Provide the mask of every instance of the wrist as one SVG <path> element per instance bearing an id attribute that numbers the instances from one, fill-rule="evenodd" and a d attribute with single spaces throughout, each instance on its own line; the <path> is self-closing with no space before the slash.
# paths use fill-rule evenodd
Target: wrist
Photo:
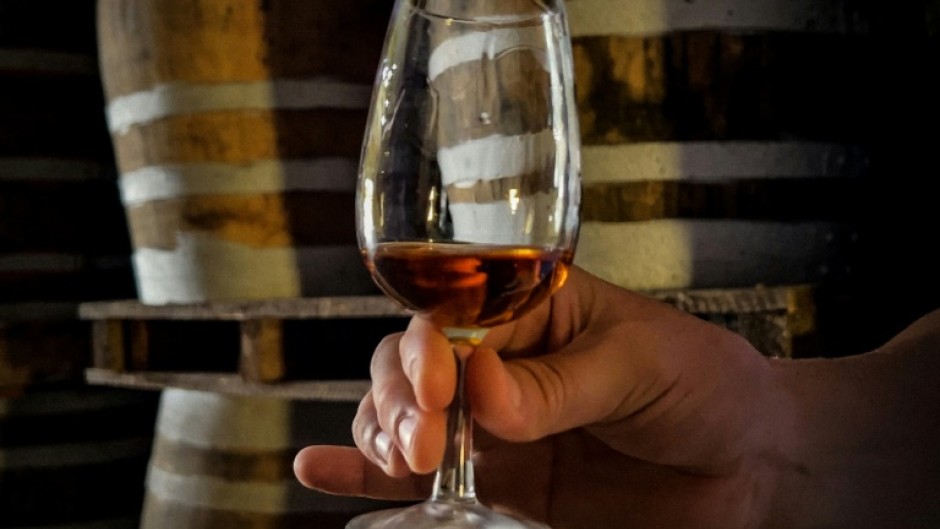
<path id="1" fill-rule="evenodd" d="M 761 529 L 793 529 L 827 527 L 875 528 L 904 526 L 919 527 L 914 520 L 937 520 L 936 494 L 940 488 L 940 460 L 936 440 L 937 389 L 930 376 L 924 376 L 925 365 L 906 354 L 881 351 L 840 359 L 776 360 L 771 362 L 771 391 L 774 442 L 769 444 L 767 462 L 771 485 Z"/>
<path id="2" fill-rule="evenodd" d="M 806 364 L 797 364 L 789 360 L 771 359 L 767 386 L 763 401 L 764 407 L 763 450 L 759 457 L 761 472 L 766 488 L 754 527 L 758 529 L 798 529 L 821 526 L 816 522 L 834 518 L 825 496 L 819 492 L 828 489 L 816 468 L 811 468 L 812 448 L 819 448 L 814 441 L 808 439 L 807 418 L 802 409 L 807 403 L 807 394 L 802 386 L 807 382 L 800 379 L 800 368 Z"/>

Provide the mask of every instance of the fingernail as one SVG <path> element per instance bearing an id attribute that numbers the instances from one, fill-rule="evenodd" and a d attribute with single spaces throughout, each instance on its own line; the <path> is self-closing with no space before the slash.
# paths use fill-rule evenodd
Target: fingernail
<path id="1" fill-rule="evenodd" d="M 410 451 L 412 444 L 417 424 L 417 420 L 413 417 L 405 417 L 400 422 L 398 426 L 398 438 L 404 451 Z"/>
<path id="2" fill-rule="evenodd" d="M 377 456 L 381 459 L 383 464 L 387 464 L 389 460 L 392 446 L 391 437 L 386 433 L 381 431 L 375 436 L 374 443 Z"/>
<path id="3" fill-rule="evenodd" d="M 415 356 L 411 356 L 407 363 L 407 375 L 409 380 L 413 383 L 416 381 L 417 375 L 417 359 Z"/>

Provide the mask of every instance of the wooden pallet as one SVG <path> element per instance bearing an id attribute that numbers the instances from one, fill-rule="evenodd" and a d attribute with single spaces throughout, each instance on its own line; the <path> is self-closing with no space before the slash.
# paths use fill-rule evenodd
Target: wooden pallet
<path id="1" fill-rule="evenodd" d="M 408 314 L 390 300 L 381 296 L 282 299 L 234 303 L 212 303 L 156 306 L 130 301 L 84 303 L 79 310 L 80 318 L 92 321 L 93 366 L 85 372 L 87 381 L 97 384 L 145 388 L 180 387 L 232 393 L 258 393 L 325 400 L 357 400 L 368 388 L 368 367 L 374 347 L 385 335 L 406 328 Z M 746 336 L 765 356 L 792 357 L 799 337 L 812 333 L 814 317 L 813 290 L 809 285 L 774 288 L 702 290 L 655 292 L 651 296 Z"/>
<path id="2" fill-rule="evenodd" d="M 718 289 L 669 291 L 649 293 L 654 297 L 701 318 L 729 329 L 747 338 L 760 352 L 769 357 L 790 358 L 799 355 L 810 355 L 816 352 L 810 344 L 817 333 L 817 289 L 811 285 L 795 285 L 780 287 L 758 287 L 750 289 Z"/>
<path id="3" fill-rule="evenodd" d="M 266 394 L 283 397 L 340 401 L 357 400 L 368 388 L 368 364 L 374 347 L 386 334 L 405 329 L 408 315 L 390 300 L 381 296 L 282 299 L 242 302 L 223 302 L 156 306 L 130 301 L 87 303 L 79 308 L 80 317 L 92 322 L 93 367 L 85 371 L 89 383 L 148 389 L 172 387 L 242 394 Z"/>

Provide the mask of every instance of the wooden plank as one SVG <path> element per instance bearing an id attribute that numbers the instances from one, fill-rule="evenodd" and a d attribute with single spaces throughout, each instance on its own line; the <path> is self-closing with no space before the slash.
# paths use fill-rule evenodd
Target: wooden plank
<path id="1" fill-rule="evenodd" d="M 223 320 L 242 321 L 267 318 L 288 319 L 331 319 L 340 318 L 405 317 L 410 315 L 386 296 L 338 296 L 332 297 L 272 299 L 257 301 L 154 305 L 148 305 L 131 300 L 82 303 L 79 308 L 79 318 L 94 320 L 110 318 L 130 319 L 203 320 Z M 812 288 L 801 285 L 790 287 L 768 287 L 724 289 L 677 290 L 649 292 L 650 295 L 692 313 L 752 313 L 788 309 L 791 292 Z"/>
<path id="2" fill-rule="evenodd" d="M 146 387 L 175 386 L 206 388 L 213 390 L 288 393 L 303 393 L 313 381 L 367 379 L 371 353 L 384 335 L 405 329 L 408 313 L 384 296 L 276 299 L 256 301 L 149 306 L 136 301 L 92 302 L 80 306 L 80 318 L 93 320 L 95 330 L 95 363 L 86 378 L 93 382 Z M 811 284 L 794 286 L 647 292 L 650 296 L 744 336 L 766 357 L 794 357 L 798 347 L 816 332 L 815 289 Z M 229 386 L 240 384 L 254 389 L 234 389 Z"/>
<path id="3" fill-rule="evenodd" d="M 285 368 L 283 334 L 282 321 L 274 319 L 246 320 L 240 323 L 241 345 L 241 353 L 239 363 L 239 370 L 242 377 L 249 382 L 274 382 L 283 379 L 285 375 Z"/>
<path id="4" fill-rule="evenodd" d="M 131 300 L 83 303 L 79 308 L 79 318 L 93 320 L 111 318 L 135 319 L 198 320 L 222 320 L 241 321 L 266 318 L 295 319 L 318 319 L 409 316 L 408 314 L 390 299 L 383 296 L 338 296 L 331 297 L 274 299 L 242 302 L 218 302 L 187 304 L 148 305 Z"/>
<path id="5" fill-rule="evenodd" d="M 149 338 L 150 333 L 149 326 L 143 321 L 128 321 L 129 341 L 129 354 L 127 359 L 130 370 L 138 371 L 147 369 L 149 362 L 150 341 Z"/>
<path id="6" fill-rule="evenodd" d="M 670 304 L 684 311 L 695 314 L 749 314 L 764 313 L 788 310 L 791 291 L 795 288 L 809 288 L 807 287 L 758 287 L 751 289 L 711 289 L 689 290 L 675 290 L 651 292 L 651 296 Z"/>
<path id="7" fill-rule="evenodd" d="M 99 329 L 93 367 L 120 372 L 136 372 L 143 371 L 240 373 L 247 383 L 267 383 L 284 380 L 329 379 L 367 377 L 370 355 L 383 336 L 404 329 L 408 322 L 404 317 L 382 317 L 316 319 L 286 318 L 264 318 L 235 321 L 200 319 L 117 319 L 95 320 L 91 323 Z"/>
<path id="8" fill-rule="evenodd" d="M 333 402 L 358 402 L 370 388 L 371 384 L 369 380 L 338 380 L 282 382 L 275 384 L 246 384 L 242 377 L 236 374 L 204 373 L 145 372 L 137 373 L 117 373 L 104 369 L 90 368 L 85 371 L 86 380 L 89 384 L 110 386 L 141 390 L 161 390 L 168 387 L 240 395 L 259 396 Z"/>
<path id="9" fill-rule="evenodd" d="M 811 285 L 794 285 L 782 287 L 757 287 L 753 289 L 711 289 L 653 292 L 653 296 L 682 310 L 729 329 L 745 337 L 765 356 L 789 358 L 797 353 L 796 341 L 816 332 L 816 310 L 815 287 Z"/>
<path id="10" fill-rule="evenodd" d="M 101 368 L 105 368 L 115 372 L 124 372 L 126 367 L 123 326 L 121 321 L 110 319 L 96 321 L 92 322 L 92 344 L 94 365 Z"/>

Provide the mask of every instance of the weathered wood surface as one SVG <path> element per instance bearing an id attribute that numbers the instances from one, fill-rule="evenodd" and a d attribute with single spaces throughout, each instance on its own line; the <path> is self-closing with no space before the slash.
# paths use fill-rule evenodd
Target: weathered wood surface
<path id="1" fill-rule="evenodd" d="M 151 306 L 134 301 L 121 301 L 85 304 L 79 308 L 80 318 L 91 320 L 94 328 L 94 367 L 116 373 L 134 373 L 153 372 L 182 373 L 205 372 L 240 374 L 243 380 L 252 383 L 353 378 L 367 378 L 369 358 L 376 344 L 387 334 L 404 329 L 407 314 L 386 298 L 379 296 L 359 297 L 276 299 L 255 302 L 205 303 L 186 305 Z"/>
<path id="2" fill-rule="evenodd" d="M 121 373 L 99 368 L 88 368 L 86 372 L 86 379 L 90 384 L 158 391 L 170 387 L 197 391 L 250 396 L 260 396 L 301 400 L 311 400 L 333 402 L 356 402 L 362 398 L 371 386 L 368 380 L 285 381 L 274 384 L 247 383 L 240 374 L 209 373 L 151 372 Z"/>
<path id="3" fill-rule="evenodd" d="M 376 293 L 356 247 L 354 204 L 357 159 L 391 3 L 383 0 L 332 2 L 312 7 L 307 0 L 226 2 L 207 0 L 102 0 L 98 10 L 101 68 L 109 130 L 119 168 L 122 198 L 135 257 L 138 298 L 150 304 Z"/>
<path id="4" fill-rule="evenodd" d="M 334 392 L 342 398 L 359 398 L 362 387 L 355 382 L 350 390 L 343 381 L 363 381 L 368 379 L 368 367 L 373 349 L 385 335 L 405 328 L 409 314 L 384 296 L 282 299 L 266 301 L 153 306 L 133 301 L 95 302 L 80 306 L 80 317 L 93 322 L 94 367 L 86 372 L 87 381 L 99 384 L 146 388 L 179 387 L 229 392 L 287 395 L 300 398 L 329 399 Z M 815 302 L 811 285 L 771 288 L 649 292 L 650 296 L 743 335 L 768 357 L 793 357 L 798 340 L 815 332 Z"/>
<path id="5" fill-rule="evenodd" d="M 383 296 L 339 296 L 332 297 L 273 299 L 253 301 L 215 302 L 184 304 L 150 305 L 131 300 L 85 303 L 78 310 L 83 319 L 97 320 L 106 319 L 147 320 L 218 320 L 241 321 L 268 318 L 303 319 L 316 319 L 401 316 L 408 315 L 391 300 Z"/>

